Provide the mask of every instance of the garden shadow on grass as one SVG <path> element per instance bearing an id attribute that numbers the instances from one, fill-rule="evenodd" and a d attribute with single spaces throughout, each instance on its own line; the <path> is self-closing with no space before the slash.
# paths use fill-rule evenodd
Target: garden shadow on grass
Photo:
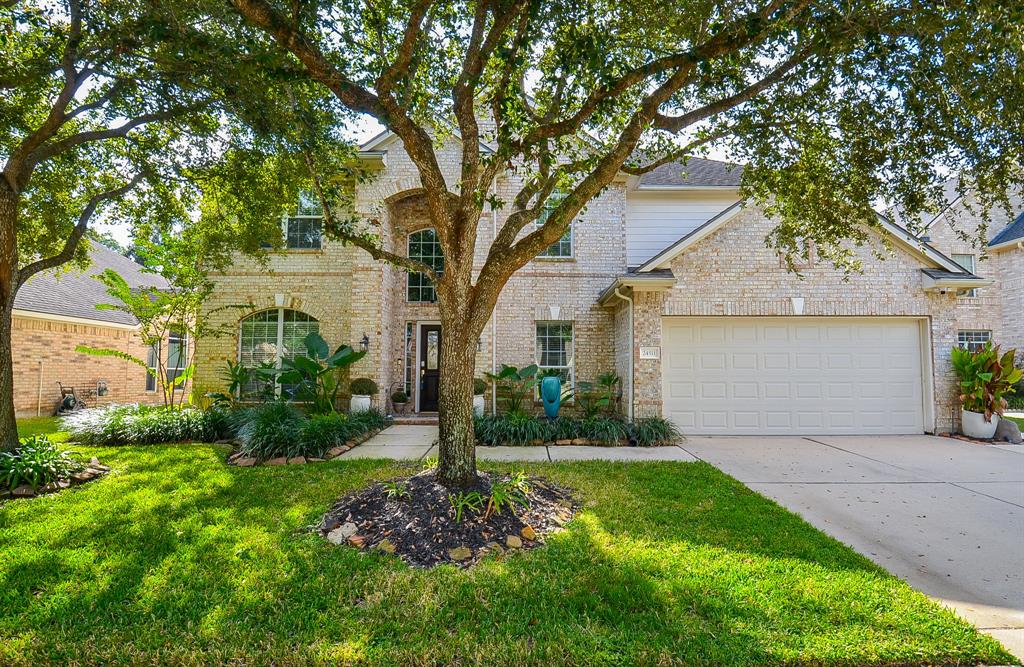
<path id="1" fill-rule="evenodd" d="M 116 472 L 94 485 L 0 510 L 0 662 L 297 662 L 611 664 L 670 662 L 747 665 L 789 662 L 948 662 L 1000 655 L 962 623 L 938 611 L 898 581 L 774 505 L 704 464 L 569 464 L 526 467 L 577 490 L 585 505 L 581 516 L 540 550 L 486 561 L 465 573 L 450 567 L 414 571 L 392 557 L 333 546 L 305 531 L 340 496 L 373 480 L 409 473 L 408 466 L 366 461 L 244 469 L 225 466 L 220 448 L 191 445 L 100 450 Z"/>

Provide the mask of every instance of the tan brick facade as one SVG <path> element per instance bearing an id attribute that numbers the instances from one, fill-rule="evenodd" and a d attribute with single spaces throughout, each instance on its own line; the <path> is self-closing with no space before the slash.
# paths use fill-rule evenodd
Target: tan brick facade
<path id="1" fill-rule="evenodd" d="M 67 386 L 73 386 L 80 397 L 85 398 L 90 406 L 118 403 L 139 403 L 158 404 L 163 401 L 159 391 L 146 392 L 146 371 L 138 365 L 112 357 L 95 357 L 76 352 L 74 348 L 79 345 L 119 350 L 145 360 L 147 351 L 134 329 L 30 314 L 16 314 L 13 319 L 13 367 L 15 382 L 15 412 L 20 417 L 52 415 L 59 398 L 58 381 Z M 100 380 L 106 383 L 109 393 L 103 397 L 86 397 L 87 392 L 95 391 Z"/>

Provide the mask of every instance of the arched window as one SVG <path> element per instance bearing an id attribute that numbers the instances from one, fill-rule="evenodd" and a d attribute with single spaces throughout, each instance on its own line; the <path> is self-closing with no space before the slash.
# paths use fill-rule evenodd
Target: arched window
<path id="1" fill-rule="evenodd" d="M 279 308 L 257 312 L 240 320 L 238 363 L 251 369 L 263 365 L 280 366 L 282 358 L 294 358 L 296 354 L 304 351 L 303 340 L 310 332 L 319 332 L 319 321 L 307 314 L 291 309 Z M 260 391 L 261 387 L 257 383 L 243 390 L 243 395 L 251 395 Z"/>
<path id="2" fill-rule="evenodd" d="M 444 265 L 444 259 L 440 243 L 434 229 L 423 229 L 409 235 L 407 257 L 418 260 L 433 268 L 438 274 L 443 273 Z M 434 286 L 426 274 L 411 271 L 407 276 L 407 301 L 415 303 L 431 303 L 436 302 L 436 292 Z"/>

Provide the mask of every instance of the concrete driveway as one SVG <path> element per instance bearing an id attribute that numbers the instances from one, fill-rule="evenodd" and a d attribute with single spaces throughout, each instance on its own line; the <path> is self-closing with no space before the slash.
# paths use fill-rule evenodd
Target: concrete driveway
<path id="1" fill-rule="evenodd" d="M 947 438 L 923 436 L 690 437 L 683 445 L 686 450 L 802 516 L 813 525 L 849 545 L 921 591 L 956 609 L 962 616 L 995 637 L 1020 658 L 1024 658 L 1024 446 L 981 446 Z"/>

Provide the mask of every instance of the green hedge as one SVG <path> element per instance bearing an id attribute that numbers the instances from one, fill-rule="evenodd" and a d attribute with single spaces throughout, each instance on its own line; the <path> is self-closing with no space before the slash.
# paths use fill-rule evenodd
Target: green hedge
<path id="1" fill-rule="evenodd" d="M 671 444 L 681 438 L 681 434 L 672 422 L 659 417 L 648 417 L 629 422 L 613 417 L 580 418 L 564 416 L 552 421 L 527 415 L 513 413 L 475 417 L 474 425 L 477 442 L 491 446 L 502 445 L 521 446 L 528 445 L 538 440 L 547 443 L 563 440 L 581 439 L 607 446 L 626 444 L 641 446 L 657 446 Z"/>
<path id="2" fill-rule="evenodd" d="M 62 429 L 69 432 L 69 440 L 86 445 L 144 445 L 190 441 L 211 442 L 231 435 L 233 428 L 230 414 L 225 411 L 213 409 L 206 411 L 190 407 L 179 408 L 159 406 L 121 405 L 83 410 L 61 418 Z"/>
<path id="3" fill-rule="evenodd" d="M 390 422 L 381 412 L 372 410 L 349 414 L 338 413 L 308 417 L 291 405 L 283 402 L 272 402 L 257 407 L 240 410 L 236 420 L 241 422 L 237 434 L 243 456 L 264 460 L 282 457 L 321 457 L 330 449 L 387 426 Z"/>

